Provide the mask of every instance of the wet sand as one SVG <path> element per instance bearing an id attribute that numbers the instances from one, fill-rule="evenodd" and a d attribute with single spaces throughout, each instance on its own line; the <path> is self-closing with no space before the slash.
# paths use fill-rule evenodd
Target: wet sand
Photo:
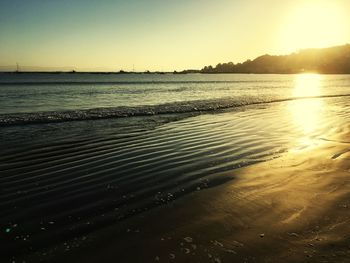
<path id="1" fill-rule="evenodd" d="M 0 167 L 1 248 L 0 262 L 219 262 L 346 262 L 348 258 L 347 225 L 350 202 L 348 187 L 350 138 L 348 119 L 350 109 L 348 101 L 344 98 L 304 100 L 242 108 L 238 111 L 230 111 L 212 114 L 160 119 L 156 117 L 40 125 L 16 126 L 2 128 Z"/>
<path id="2" fill-rule="evenodd" d="M 338 135 L 323 141 L 318 146 L 291 151 L 277 159 L 229 172 L 235 178 L 229 183 L 202 191 L 198 191 L 163 207 L 159 207 L 121 224 L 101 230 L 89 237 L 83 246 L 78 249 L 66 249 L 74 243 L 61 246 L 61 256 L 53 258 L 51 262 L 350 262 L 350 229 L 348 225 L 350 218 L 350 140 L 349 127 L 339 130 Z"/>

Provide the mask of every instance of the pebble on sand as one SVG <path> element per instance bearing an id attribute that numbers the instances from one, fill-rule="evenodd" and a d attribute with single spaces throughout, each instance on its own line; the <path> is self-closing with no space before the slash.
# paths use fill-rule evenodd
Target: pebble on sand
<path id="1" fill-rule="evenodd" d="M 193 242 L 193 238 L 189 237 L 185 237 L 184 240 L 189 243 Z"/>

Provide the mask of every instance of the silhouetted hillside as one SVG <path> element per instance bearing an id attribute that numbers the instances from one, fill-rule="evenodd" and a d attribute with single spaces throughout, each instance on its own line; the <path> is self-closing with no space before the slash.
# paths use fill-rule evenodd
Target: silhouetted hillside
<path id="1" fill-rule="evenodd" d="M 350 44 L 346 45 L 319 49 L 305 49 L 293 54 L 277 56 L 267 55 L 260 56 L 253 60 L 248 60 L 243 63 L 239 63 L 235 64 L 231 62 L 227 63 L 219 64 L 214 67 L 210 66 L 205 67 L 198 72 L 203 73 L 290 73 L 311 72 L 315 72 L 329 74 L 350 74 Z"/>

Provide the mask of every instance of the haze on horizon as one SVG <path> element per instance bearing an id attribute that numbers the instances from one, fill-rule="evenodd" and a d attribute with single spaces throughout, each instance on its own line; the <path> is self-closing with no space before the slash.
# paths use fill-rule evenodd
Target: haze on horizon
<path id="1" fill-rule="evenodd" d="M 135 71 L 154 70 L 168 71 L 194 68 L 199 69 L 206 65 L 229 61 L 238 62 L 264 54 L 287 54 L 303 48 L 332 46 L 350 43 L 350 24 L 346 13 L 350 8 L 350 0 L 283 0 L 220 0 L 216 1 L 202 0 L 198 1 L 194 0 L 163 1 L 159 0 L 142 1 L 134 0 L 77 1 L 0 0 L 0 67 L 13 66 L 17 63 L 24 66 L 38 67 L 42 69 L 61 68 L 66 69 L 103 71 L 130 70 L 134 67 Z"/>

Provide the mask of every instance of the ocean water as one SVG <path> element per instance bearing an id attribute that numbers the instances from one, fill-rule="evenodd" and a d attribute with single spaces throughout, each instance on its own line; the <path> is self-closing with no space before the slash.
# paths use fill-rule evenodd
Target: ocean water
<path id="1" fill-rule="evenodd" d="M 169 113 L 203 111 L 208 111 L 220 108 L 226 108 L 265 102 L 271 102 L 309 96 L 330 96 L 349 95 L 350 76 L 346 75 L 275 75 L 231 74 L 191 74 L 185 75 L 163 74 L 42 74 L 21 74 L 1 73 L 0 78 L 0 124 L 64 121 L 86 119 L 95 119 L 120 116 L 147 115 L 152 115 L 160 113 Z"/>
<path id="2" fill-rule="evenodd" d="M 0 227 L 4 234 L 0 235 L 0 244 L 5 251 L 4 256 L 12 260 L 25 259 L 29 255 L 48 261 L 47 257 L 53 256 L 62 244 L 81 245 L 89 234 L 106 226 L 113 225 L 158 206 L 166 205 L 183 196 L 235 180 L 240 168 L 276 158 L 289 151 L 298 151 L 317 146 L 327 140 L 336 140 L 336 135 L 347 126 L 350 114 L 350 76 L 346 75 L 167 75 L 132 75 L 58 74 L 0 74 L 0 208 L 2 212 Z"/>

